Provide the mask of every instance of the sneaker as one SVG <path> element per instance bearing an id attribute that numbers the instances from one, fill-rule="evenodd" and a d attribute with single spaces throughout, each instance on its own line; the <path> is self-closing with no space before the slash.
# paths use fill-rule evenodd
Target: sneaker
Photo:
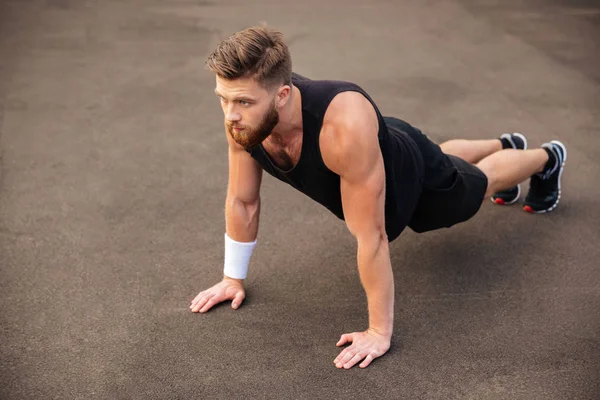
<path id="1" fill-rule="evenodd" d="M 545 143 L 540 147 L 549 149 L 555 154 L 556 162 L 553 167 L 532 176 L 530 180 L 530 188 L 525 200 L 524 210 L 531 213 L 544 213 L 549 212 L 556 208 L 560 200 L 561 194 L 561 178 L 567 157 L 567 151 L 565 146 L 560 141 L 554 140 L 549 143 Z"/>
<path id="2" fill-rule="evenodd" d="M 509 205 L 515 203 L 520 197 L 521 192 L 520 185 L 518 185 L 512 188 L 497 192 L 491 196 L 490 200 L 496 204 L 503 205 Z M 525 136 L 519 133 L 514 133 L 512 134 L 506 133 L 502 135 L 501 134 L 500 139 L 505 139 L 509 142 L 513 149 L 523 150 L 527 150 L 527 140 Z"/>

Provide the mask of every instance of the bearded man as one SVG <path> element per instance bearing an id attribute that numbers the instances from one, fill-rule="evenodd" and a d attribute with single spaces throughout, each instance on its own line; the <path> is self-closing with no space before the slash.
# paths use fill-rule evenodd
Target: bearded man
<path id="1" fill-rule="evenodd" d="M 502 134 L 499 139 L 475 140 L 452 140 L 437 146 L 418 129 L 399 119 L 382 116 L 372 98 L 356 84 L 342 81 L 312 80 L 293 73 L 290 53 L 279 32 L 259 27 L 238 32 L 218 45 L 207 61 L 207 67 L 216 74 L 216 93 L 223 110 L 229 150 L 229 173 L 226 204 L 225 263 L 223 280 L 194 297 L 190 311 L 204 313 L 218 303 L 231 300 L 233 309 L 238 309 L 245 297 L 243 282 L 257 237 L 260 209 L 260 184 L 263 170 L 314 199 L 344 221 L 358 244 L 357 261 L 359 276 L 368 301 L 368 326 L 367 330 L 342 334 L 337 346 L 349 345 L 334 360 L 335 367 L 348 369 L 357 364 L 363 368 L 388 351 L 393 331 L 394 307 L 394 281 L 388 246 L 407 226 L 418 233 L 449 227 L 472 218 L 487 197 L 499 204 L 512 204 L 520 198 L 520 182 L 530 179 L 530 189 L 524 201 L 524 209 L 535 214 L 553 210 L 561 198 L 560 184 L 567 154 L 565 146 L 556 140 L 543 144 L 540 148 L 528 150 L 525 136 L 518 134 Z"/>

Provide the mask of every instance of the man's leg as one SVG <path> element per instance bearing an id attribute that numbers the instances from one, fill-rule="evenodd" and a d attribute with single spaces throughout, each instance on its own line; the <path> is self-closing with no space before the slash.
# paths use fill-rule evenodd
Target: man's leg
<path id="1" fill-rule="evenodd" d="M 503 133 L 498 139 L 484 140 L 471 140 L 457 139 L 444 142 L 440 146 L 444 153 L 459 157 L 468 162 L 475 164 L 484 158 L 494 153 L 503 149 L 508 149 L 527 150 L 527 140 L 525 136 L 520 133 Z"/>
<path id="2" fill-rule="evenodd" d="M 495 153 L 483 159 L 475 165 L 488 177 L 488 186 L 485 197 L 490 197 L 495 193 L 515 186 L 520 183 L 526 180 L 532 175 L 542 172 L 549 159 L 548 153 L 541 148 L 530 150 L 522 150 L 506 149 Z"/>
<path id="3" fill-rule="evenodd" d="M 504 133 L 498 139 L 486 140 L 452 140 L 444 143 L 440 146 L 445 153 L 457 156 L 471 163 L 476 164 L 486 157 L 494 153 L 503 149 L 527 150 L 527 140 L 525 136 L 519 133 Z M 495 204 L 506 205 L 512 204 L 519 200 L 521 192 L 521 185 L 517 185 L 495 193 L 490 198 Z"/>
<path id="4" fill-rule="evenodd" d="M 481 140 L 452 139 L 439 145 L 440 147 L 445 154 L 453 155 L 473 164 L 477 164 L 481 160 L 490 155 L 503 149 L 502 143 L 499 139 Z"/>
<path id="5" fill-rule="evenodd" d="M 507 149 L 493 154 L 480 161 L 476 166 L 488 177 L 488 185 L 485 196 L 488 197 L 499 191 L 515 185 L 530 177 L 530 188 L 525 201 L 524 210 L 533 213 L 543 213 L 551 211 L 558 205 L 561 197 L 561 179 L 567 156 L 566 147 L 560 141 L 555 140 L 542 144 L 541 148 L 532 150 L 521 150 Z"/>

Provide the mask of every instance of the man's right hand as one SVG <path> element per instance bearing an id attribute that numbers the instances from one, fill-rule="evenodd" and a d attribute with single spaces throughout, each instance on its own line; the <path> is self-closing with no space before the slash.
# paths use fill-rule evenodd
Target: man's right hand
<path id="1" fill-rule="evenodd" d="M 232 300 L 232 308 L 237 309 L 243 301 L 245 297 L 245 293 L 243 285 L 243 280 L 225 277 L 222 281 L 210 288 L 199 293 L 192 301 L 190 308 L 192 312 L 198 312 L 203 313 L 211 309 L 215 305 L 228 300 Z"/>

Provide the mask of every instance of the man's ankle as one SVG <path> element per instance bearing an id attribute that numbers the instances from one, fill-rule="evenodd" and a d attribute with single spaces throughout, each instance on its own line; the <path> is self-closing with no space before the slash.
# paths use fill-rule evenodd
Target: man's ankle
<path id="1" fill-rule="evenodd" d="M 541 172 L 541 174 L 545 174 L 549 171 L 554 170 L 558 161 L 555 154 L 550 148 L 546 147 L 541 147 L 547 152 L 548 156 L 548 160 L 544 166 Z"/>

